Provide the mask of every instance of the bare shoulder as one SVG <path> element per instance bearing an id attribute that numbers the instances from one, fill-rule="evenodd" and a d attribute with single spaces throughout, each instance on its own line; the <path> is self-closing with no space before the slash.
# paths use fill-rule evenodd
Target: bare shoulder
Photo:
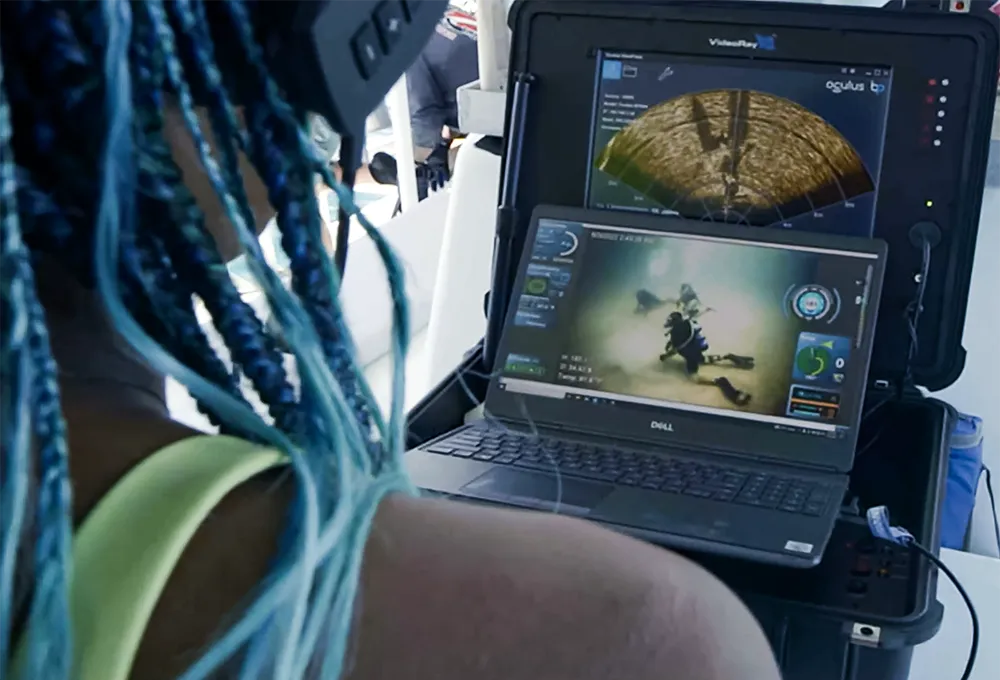
<path id="1" fill-rule="evenodd" d="M 546 514 L 520 512 L 428 499 L 394 496 L 382 501 L 366 547 L 347 680 L 468 680 L 539 678 L 575 680 L 669 678 L 673 680 L 778 679 L 764 636 L 739 600 L 708 574 L 684 558 L 582 522 Z M 231 494 L 195 537 L 170 580 L 143 643 L 132 676 L 152 679 L 177 677 L 221 629 L 264 576 L 276 548 L 293 490 L 288 479 L 262 477 Z"/>
<path id="2" fill-rule="evenodd" d="M 415 680 L 538 678 L 577 680 L 617 678 L 660 678 L 708 680 L 751 677 L 760 680 L 779 677 L 765 639 L 746 608 L 710 574 L 680 556 L 582 522 L 552 515 L 512 511 L 427 499 L 393 497 L 383 504 L 368 542 L 350 680 L 408 677 Z"/>

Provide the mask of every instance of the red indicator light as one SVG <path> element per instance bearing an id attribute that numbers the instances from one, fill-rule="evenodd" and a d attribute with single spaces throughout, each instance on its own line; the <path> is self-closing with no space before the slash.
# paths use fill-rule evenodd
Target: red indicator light
<path id="1" fill-rule="evenodd" d="M 929 85 L 932 86 L 932 87 L 937 85 L 937 80 L 935 79 L 930 79 L 928 82 Z"/>
<path id="2" fill-rule="evenodd" d="M 931 95 L 927 95 L 925 98 L 926 103 L 930 104 L 935 102 L 935 98 Z"/>

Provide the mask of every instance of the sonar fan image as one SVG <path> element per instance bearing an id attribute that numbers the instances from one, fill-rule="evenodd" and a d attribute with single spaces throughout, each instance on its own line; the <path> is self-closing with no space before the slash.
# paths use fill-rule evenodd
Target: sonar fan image
<path id="1" fill-rule="evenodd" d="M 684 216 L 755 225 L 767 225 L 838 204 L 874 190 L 873 181 L 856 151 L 835 128 L 811 111 L 789 100 L 757 91 L 723 89 L 684 95 L 653 106 L 613 137 L 597 157 L 596 167 L 653 201 Z"/>

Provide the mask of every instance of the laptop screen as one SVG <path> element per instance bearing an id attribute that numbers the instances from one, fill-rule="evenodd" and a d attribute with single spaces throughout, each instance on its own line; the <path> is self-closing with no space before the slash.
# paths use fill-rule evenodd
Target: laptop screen
<path id="1" fill-rule="evenodd" d="M 826 236 L 798 236 L 793 244 L 766 238 L 772 230 L 722 229 L 739 237 L 720 236 L 717 228 L 689 221 L 656 219 L 656 229 L 630 226 L 601 217 L 599 223 L 541 217 L 529 236 L 498 357 L 495 387 L 507 396 L 524 395 L 534 407 L 554 399 L 582 406 L 561 411 L 565 414 L 591 414 L 582 425 L 600 428 L 599 422 L 630 422 L 646 435 L 674 433 L 681 422 L 700 424 L 698 440 L 711 439 L 711 427 L 736 424 L 750 442 L 757 431 L 845 441 L 852 450 L 865 386 L 881 272 L 877 247 L 864 250 L 800 244 L 845 239 Z M 760 235 L 764 240 L 748 240 L 748 233 Z"/>

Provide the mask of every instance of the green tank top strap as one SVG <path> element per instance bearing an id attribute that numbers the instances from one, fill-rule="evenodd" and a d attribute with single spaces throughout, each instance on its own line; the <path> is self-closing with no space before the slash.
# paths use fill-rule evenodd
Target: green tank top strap
<path id="1" fill-rule="evenodd" d="M 128 473 L 98 504 L 76 533 L 74 543 L 71 606 L 76 662 L 74 677 L 80 680 L 127 680 L 141 640 L 155 606 L 184 549 L 209 514 L 229 492 L 260 473 L 285 463 L 282 453 L 231 437 L 205 435 L 178 442 L 153 454 Z"/>

